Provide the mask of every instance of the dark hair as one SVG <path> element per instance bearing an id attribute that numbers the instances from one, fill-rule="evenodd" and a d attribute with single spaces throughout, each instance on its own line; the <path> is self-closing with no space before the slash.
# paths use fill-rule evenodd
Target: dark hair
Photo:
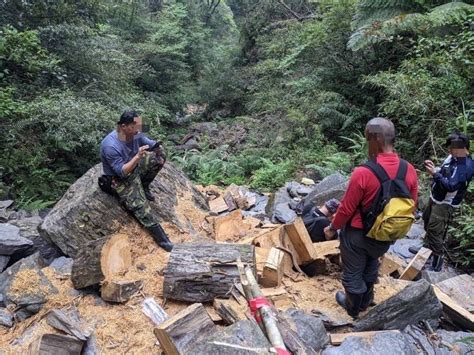
<path id="1" fill-rule="evenodd" d="M 139 114 L 137 111 L 133 110 L 125 110 L 120 117 L 120 120 L 116 123 L 119 124 L 130 124 L 134 122 L 134 118 L 139 116 Z"/>
<path id="2" fill-rule="evenodd" d="M 452 145 L 454 143 L 460 148 L 467 148 L 469 151 L 470 145 L 470 141 L 468 136 L 456 130 L 457 131 L 455 131 L 449 135 L 446 141 L 446 146 L 448 147 Z"/>
<path id="3" fill-rule="evenodd" d="M 366 125 L 366 131 L 370 134 L 376 134 L 377 138 L 382 140 L 385 145 L 389 144 L 390 145 L 394 145 L 395 141 L 395 128 L 393 122 L 385 118 L 379 117 L 375 117 L 370 120 Z"/>

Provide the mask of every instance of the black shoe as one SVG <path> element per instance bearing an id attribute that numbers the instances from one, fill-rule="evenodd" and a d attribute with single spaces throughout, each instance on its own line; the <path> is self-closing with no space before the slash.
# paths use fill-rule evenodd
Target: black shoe
<path id="1" fill-rule="evenodd" d="M 154 196 L 150 190 L 149 188 L 144 188 L 145 198 L 146 196 L 147 200 L 151 201 L 155 201 L 155 197 Z"/>
<path id="2" fill-rule="evenodd" d="M 363 295 L 361 303 L 360 308 L 361 311 L 365 311 L 369 306 L 371 306 L 375 305 L 374 300 L 374 283 L 366 283 L 367 286 L 367 290 Z"/>
<path id="3" fill-rule="evenodd" d="M 361 302 L 364 294 L 354 294 L 346 292 L 338 291 L 336 294 L 336 300 L 338 304 L 346 310 L 349 315 L 355 319 L 358 315 L 360 311 Z"/>
<path id="4" fill-rule="evenodd" d="M 431 271 L 440 272 L 442 269 L 444 261 L 443 259 L 443 255 L 437 255 L 433 254 L 432 257 Z"/>
<path id="5" fill-rule="evenodd" d="M 173 244 L 169 239 L 162 227 L 158 224 L 158 225 L 150 227 L 148 229 L 151 233 L 154 240 L 159 246 L 168 252 L 169 252 L 173 249 L 174 245 Z"/>
<path id="6" fill-rule="evenodd" d="M 420 250 L 423 247 L 421 246 L 411 246 L 413 247 L 409 247 L 408 250 L 411 253 L 416 255 Z"/>

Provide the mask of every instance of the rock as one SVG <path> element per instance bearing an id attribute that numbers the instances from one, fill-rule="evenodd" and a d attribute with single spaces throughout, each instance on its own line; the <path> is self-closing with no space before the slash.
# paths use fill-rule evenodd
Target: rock
<path id="1" fill-rule="evenodd" d="M 297 190 L 300 185 L 300 184 L 294 181 L 290 182 L 289 182 L 285 185 L 288 193 L 291 198 L 294 198 L 299 196 Z"/>
<path id="2" fill-rule="evenodd" d="M 282 203 L 275 206 L 275 211 L 274 209 L 273 217 L 271 221 L 274 223 L 278 222 L 286 224 L 288 223 L 292 223 L 295 219 L 297 216 L 295 212 L 289 207 L 288 203 Z"/>
<path id="3" fill-rule="evenodd" d="M 338 317 L 332 314 L 328 313 L 314 309 L 310 312 L 314 315 L 313 316 L 319 319 L 323 322 L 325 328 L 329 330 L 335 329 L 336 328 L 345 326 L 352 325 L 352 324 L 348 319 L 347 317 Z"/>
<path id="4" fill-rule="evenodd" d="M 421 280 L 411 284 L 394 296 L 372 308 L 369 312 L 360 318 L 354 325 L 355 331 L 379 330 L 396 329 L 404 329 L 407 325 L 414 324 L 422 320 L 427 320 L 436 325 L 442 310 L 442 306 L 435 294 L 430 284 L 425 280 Z"/>
<path id="5" fill-rule="evenodd" d="M 47 299 L 48 295 L 58 292 L 41 270 L 44 265 L 38 252 L 26 258 L 22 259 L 11 266 L 0 275 L 0 292 L 4 297 L 4 302 L 7 307 L 13 306 L 20 310 L 16 314 L 17 318 L 24 319 L 33 314 L 39 311 Z"/>
<path id="6" fill-rule="evenodd" d="M 3 200 L 1 201 L 0 202 L 0 209 L 6 209 L 10 207 L 14 202 L 13 200 Z"/>
<path id="7" fill-rule="evenodd" d="M 4 270 L 8 263 L 10 259 L 10 256 L 8 256 L 0 255 L 0 273 Z"/>
<path id="8" fill-rule="evenodd" d="M 40 216 L 33 216 L 32 217 L 28 217 L 11 221 L 10 223 L 20 228 L 20 236 L 28 239 L 32 241 L 36 250 L 39 251 L 41 256 L 48 266 L 54 259 L 59 257 L 63 255 L 60 249 L 55 245 L 49 241 L 43 238 L 39 233 L 38 228 L 41 224 L 43 220 Z"/>
<path id="9" fill-rule="evenodd" d="M 422 223 L 414 223 L 407 234 L 407 238 L 412 239 L 420 239 L 424 236 L 425 232 L 424 228 Z"/>
<path id="10" fill-rule="evenodd" d="M 457 353 L 462 354 L 470 354 L 474 353 L 474 349 L 473 334 L 472 332 L 463 332 L 461 331 L 457 332 L 440 329 L 436 331 L 443 341 L 444 341 L 450 344 L 459 349 Z M 452 355 L 452 352 L 448 353 Z"/>
<path id="11" fill-rule="evenodd" d="M 292 325 L 292 329 L 296 331 L 299 335 L 309 347 L 316 351 L 320 351 L 328 344 L 330 340 L 322 321 L 316 317 L 305 313 L 304 311 L 300 309 L 290 308 L 281 315 Z"/>
<path id="12" fill-rule="evenodd" d="M 122 208 L 116 198 L 101 191 L 98 186 L 97 179 L 102 173 L 101 164 L 97 164 L 71 186 L 49 214 L 45 218 L 39 229 L 40 235 L 58 246 L 64 254 L 74 258 L 78 250 L 86 243 L 117 232 L 118 228 L 129 223 L 135 223 L 134 218 Z M 207 211 L 207 203 L 205 199 L 194 187 L 181 171 L 177 170 L 172 164 L 167 162 L 150 187 L 157 201 L 150 202 L 151 210 L 156 216 L 158 220 L 168 222 L 182 229 L 188 229 L 188 221 L 180 220 L 175 208 L 178 203 L 178 195 L 185 196 L 180 199 L 191 199 L 196 208 Z M 194 226 L 196 230 L 199 226 Z"/>
<path id="13" fill-rule="evenodd" d="M 197 140 L 193 138 L 191 139 L 190 139 L 184 144 L 175 146 L 175 149 L 178 150 L 188 150 L 195 149 L 200 150 L 200 146 Z"/>
<path id="14" fill-rule="evenodd" d="M 291 223 L 296 217 L 296 213 L 290 209 L 289 204 L 292 200 L 288 192 L 288 187 L 286 186 L 281 188 L 276 192 L 271 195 L 266 207 L 266 211 L 272 223 Z"/>
<path id="15" fill-rule="evenodd" d="M 454 271 L 444 271 L 438 272 L 427 270 L 423 270 L 421 274 L 423 279 L 427 280 L 429 283 L 434 284 L 438 283 L 453 277 L 458 276 L 458 273 Z"/>
<path id="16" fill-rule="evenodd" d="M 393 244 L 389 247 L 389 252 L 393 253 L 409 262 L 415 255 L 408 250 L 411 246 L 417 248 L 422 246 L 422 241 L 418 239 L 412 239 L 404 238 L 398 240 Z"/>
<path id="17" fill-rule="evenodd" d="M 72 258 L 68 258 L 63 256 L 60 257 L 55 259 L 54 260 L 49 266 L 54 269 L 57 274 L 61 276 L 70 276 L 71 274 L 73 264 L 74 260 Z"/>
<path id="18" fill-rule="evenodd" d="M 32 252 L 34 248 L 33 243 L 29 240 L 20 236 L 20 229 L 17 227 L 7 223 L 2 223 L 0 226 L 0 253 L 3 255 L 12 255 L 16 254 L 27 255 Z"/>
<path id="19" fill-rule="evenodd" d="M 399 355 L 414 355 L 418 354 L 417 349 L 412 343 L 409 337 L 402 333 L 379 333 L 368 339 L 361 337 L 349 337 L 343 341 L 341 345 L 337 347 L 332 347 L 328 348 L 322 352 L 322 355 L 344 355 L 349 354 L 378 355 L 382 354 Z"/>
<path id="20" fill-rule="evenodd" d="M 242 320 L 230 326 L 223 328 L 209 337 L 202 340 L 202 343 L 196 346 L 193 350 L 193 354 L 197 355 L 198 354 L 206 355 L 215 354 L 238 355 L 254 354 L 271 354 L 269 350 L 271 346 L 267 339 L 258 326 L 253 320 Z"/>
<path id="21" fill-rule="evenodd" d="M 342 175 L 338 173 L 327 176 L 327 177 L 313 187 L 311 192 L 306 196 L 304 200 L 305 204 L 310 203 L 319 206 L 329 199 L 334 198 L 341 200 L 347 188 L 348 183 L 348 179 Z"/>
<path id="22" fill-rule="evenodd" d="M 8 310 L 4 308 L 0 308 L 0 325 L 3 326 L 10 328 L 13 326 L 13 316 Z"/>

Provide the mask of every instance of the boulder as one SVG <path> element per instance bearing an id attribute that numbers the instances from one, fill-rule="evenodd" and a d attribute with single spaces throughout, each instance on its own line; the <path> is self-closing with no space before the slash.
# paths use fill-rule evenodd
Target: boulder
<path id="1" fill-rule="evenodd" d="M 19 228 L 8 223 L 2 223 L 0 226 L 0 251 L 1 255 L 12 255 L 16 254 L 27 255 L 32 252 L 34 248 L 33 243 L 29 240 L 20 236 L 20 230 Z"/>
<path id="2" fill-rule="evenodd" d="M 4 302 L 7 307 L 14 306 L 17 310 L 16 317 L 22 320 L 38 312 L 46 301 L 48 296 L 53 293 L 57 293 L 56 289 L 50 282 L 41 270 L 44 265 L 38 252 L 26 258 L 22 259 L 11 266 L 0 275 L 0 293 L 4 298 Z"/>
<path id="3" fill-rule="evenodd" d="M 416 255 L 409 251 L 410 246 L 411 247 L 418 248 L 422 246 L 422 240 L 418 239 L 414 239 L 405 238 L 397 240 L 394 244 L 393 243 L 390 247 L 388 251 L 402 258 L 406 261 L 408 262 Z"/>
<path id="4" fill-rule="evenodd" d="M 341 200 L 347 188 L 348 183 L 348 179 L 340 173 L 336 173 L 326 177 L 320 182 L 313 187 L 312 190 L 304 199 L 305 204 L 310 203 L 319 206 L 329 199 L 334 198 Z"/>
<path id="5" fill-rule="evenodd" d="M 64 254 L 74 258 L 77 254 L 79 248 L 86 243 L 114 233 L 122 226 L 129 223 L 135 223 L 134 218 L 122 208 L 116 198 L 105 193 L 98 188 L 97 179 L 102 173 L 102 164 L 97 164 L 73 184 L 49 213 L 39 227 L 40 235 L 58 246 Z M 181 199 L 190 199 L 192 204 L 203 210 L 208 209 L 206 200 L 195 188 L 182 172 L 178 170 L 172 164 L 167 163 L 149 187 L 154 194 L 156 201 L 150 202 L 151 209 L 159 221 L 169 222 L 181 229 L 188 229 L 190 221 L 181 220 L 175 209 L 178 203 L 178 196 L 182 196 Z"/>
<path id="6" fill-rule="evenodd" d="M 10 328 L 13 326 L 13 315 L 11 312 L 4 308 L 0 308 L 0 326 L 4 326 Z"/>
<path id="7" fill-rule="evenodd" d="M 71 258 L 69 258 L 62 256 L 61 257 L 54 259 L 49 266 L 54 269 L 56 273 L 60 276 L 70 276 L 71 274 L 73 263 L 75 261 Z"/>
<path id="8" fill-rule="evenodd" d="M 328 348 L 322 352 L 322 355 L 340 355 L 353 354 L 376 355 L 384 354 L 397 355 L 414 355 L 418 354 L 417 349 L 413 344 L 408 336 L 402 333 L 379 333 L 368 339 L 363 337 L 351 336 L 345 339 L 340 346 Z"/>
<path id="9" fill-rule="evenodd" d="M 459 332 L 443 330 L 444 329 L 438 329 L 437 332 L 441 339 L 457 348 L 459 354 L 473 354 L 474 350 L 473 333 L 471 332 L 467 332 L 459 331 Z M 448 353 L 452 355 L 452 352 Z"/>
<path id="10" fill-rule="evenodd" d="M 290 223 L 296 218 L 296 214 L 289 206 L 289 204 L 292 200 L 291 196 L 289 195 L 287 186 L 284 186 L 270 196 L 269 200 L 267 204 L 266 209 L 267 214 L 270 218 L 272 223 Z"/>
<path id="11" fill-rule="evenodd" d="M 421 274 L 421 277 L 426 280 L 430 283 L 432 284 L 436 284 L 443 281 L 454 277 L 459 275 L 458 273 L 453 270 L 437 272 L 429 270 L 423 270 Z"/>
<path id="12" fill-rule="evenodd" d="M 414 324 L 422 320 L 430 321 L 432 324 L 436 324 L 442 312 L 442 305 L 436 296 L 432 287 L 426 280 L 420 280 L 411 284 L 396 295 L 381 303 L 372 308 L 369 312 L 360 318 L 354 325 L 355 331 L 381 330 L 394 329 L 404 329 L 407 325 Z"/>
<path id="13" fill-rule="evenodd" d="M 38 228 L 41 224 L 43 220 L 40 216 L 25 217 L 27 218 L 18 219 L 10 221 L 11 224 L 17 226 L 20 230 L 20 236 L 28 239 L 32 241 L 34 246 L 35 250 L 39 251 L 41 256 L 47 265 L 48 265 L 55 259 L 63 255 L 60 249 L 55 245 L 48 240 L 44 239 L 39 233 Z"/>
<path id="14" fill-rule="evenodd" d="M 0 273 L 4 270 L 8 263 L 10 259 L 10 256 L 8 256 L 0 255 Z"/>

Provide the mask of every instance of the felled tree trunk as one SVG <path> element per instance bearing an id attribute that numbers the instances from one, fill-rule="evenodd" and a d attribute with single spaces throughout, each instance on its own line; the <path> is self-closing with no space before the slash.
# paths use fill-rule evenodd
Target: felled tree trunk
<path id="1" fill-rule="evenodd" d="M 127 236 L 123 234 L 115 234 L 86 244 L 78 253 L 73 265 L 72 270 L 71 277 L 74 287 L 78 289 L 97 284 L 106 279 L 113 278 L 114 275 L 122 273 L 128 270 L 131 265 L 131 255 L 129 242 Z"/>
<path id="2" fill-rule="evenodd" d="M 120 227 L 129 223 L 134 223 L 134 218 L 122 207 L 116 198 L 105 193 L 98 186 L 97 179 L 103 173 L 101 164 L 97 164 L 73 184 L 67 191 L 61 199 L 48 214 L 39 228 L 40 235 L 58 246 L 64 254 L 74 258 L 86 243 L 117 232 Z M 182 172 L 175 168 L 172 164 L 166 163 L 150 186 L 156 200 L 150 203 L 152 213 L 161 221 L 169 222 L 181 228 L 188 228 L 189 221 L 180 219 L 175 209 L 178 203 L 178 195 L 182 201 L 188 199 L 196 208 L 204 210 L 208 209 L 206 200 L 195 188 Z"/>
<path id="3" fill-rule="evenodd" d="M 254 246 L 250 245 L 230 244 L 197 244 L 191 243 L 187 244 L 175 245 L 170 257 L 168 265 L 164 272 L 164 297 L 177 300 L 195 302 L 206 302 L 214 300 L 215 297 L 227 298 L 234 283 L 240 281 L 240 275 L 236 263 L 239 257 L 244 264 L 248 264 L 255 273 L 255 261 Z"/>

